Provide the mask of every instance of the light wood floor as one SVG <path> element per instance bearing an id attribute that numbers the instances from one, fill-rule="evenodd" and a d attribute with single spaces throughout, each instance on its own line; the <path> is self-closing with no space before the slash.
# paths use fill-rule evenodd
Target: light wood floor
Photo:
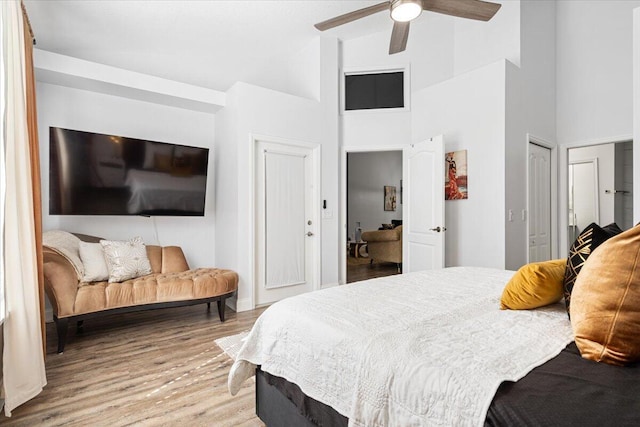
<path id="1" fill-rule="evenodd" d="M 214 303 L 209 314 L 205 305 L 148 311 L 85 321 L 83 334 L 77 335 L 70 330 L 64 354 L 56 354 L 56 335 L 53 323 L 47 325 L 47 359 L 46 363 L 48 384 L 40 395 L 13 411 L 11 419 L 0 415 L 1 426 L 160 426 L 167 425 L 200 426 L 265 426 L 255 415 L 254 380 L 247 380 L 238 395 L 232 397 L 227 390 L 227 378 L 232 362 L 214 343 L 215 339 L 250 329 L 263 309 L 236 314 L 227 307 L 226 321 L 221 324 Z"/>

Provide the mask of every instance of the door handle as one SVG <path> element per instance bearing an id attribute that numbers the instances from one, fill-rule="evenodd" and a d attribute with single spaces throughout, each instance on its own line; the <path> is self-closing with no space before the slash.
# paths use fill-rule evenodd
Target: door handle
<path id="1" fill-rule="evenodd" d="M 443 231 L 442 232 L 446 231 L 446 227 L 442 227 L 438 226 L 434 228 L 429 229 L 432 231 L 435 231 L 439 233 L 439 232 Z"/>
<path id="2" fill-rule="evenodd" d="M 314 235 L 314 233 L 313 233 L 309 231 L 309 232 L 306 233 L 307 237 L 308 235 L 309 237 Z"/>

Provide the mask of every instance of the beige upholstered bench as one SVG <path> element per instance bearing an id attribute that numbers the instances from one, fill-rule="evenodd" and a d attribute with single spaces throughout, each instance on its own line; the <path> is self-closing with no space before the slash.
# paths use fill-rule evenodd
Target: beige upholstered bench
<path id="1" fill-rule="evenodd" d="M 64 349 L 69 321 L 78 321 L 78 329 L 82 331 L 82 322 L 86 319 L 111 314 L 206 303 L 209 309 L 212 301 L 217 302 L 220 321 L 224 323 L 225 300 L 237 291 L 238 275 L 233 271 L 214 268 L 203 268 L 190 270 L 181 248 L 177 247 L 163 247 L 146 245 L 147 253 L 151 266 L 152 274 L 116 283 L 109 283 L 105 281 L 87 283 L 81 282 L 71 262 L 64 256 L 52 248 L 44 246 L 44 263 L 45 289 L 52 304 L 58 337 L 58 353 L 62 353 Z M 100 239 L 89 236 L 77 235 L 84 241 L 97 241 Z"/>

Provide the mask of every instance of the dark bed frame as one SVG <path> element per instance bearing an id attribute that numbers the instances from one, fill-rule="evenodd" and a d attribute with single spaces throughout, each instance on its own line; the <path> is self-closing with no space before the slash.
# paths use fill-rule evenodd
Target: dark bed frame
<path id="1" fill-rule="evenodd" d="M 583 359 L 574 343 L 570 343 L 559 355 L 529 372 L 525 377 L 516 382 L 504 381 L 497 390 L 487 414 L 484 427 L 539 426 L 598 426 L 640 426 L 640 363 L 624 367 L 614 366 Z M 265 372 L 258 366 L 256 370 L 256 414 L 269 427 L 305 427 L 316 426 L 347 427 L 348 419 L 329 406 L 306 396 L 297 385 Z"/>
<path id="2" fill-rule="evenodd" d="M 349 420 L 331 407 L 305 395 L 298 386 L 279 377 L 273 376 L 264 372 L 259 365 L 256 369 L 256 415 L 269 427 L 311 427 L 316 426 L 347 427 Z"/>

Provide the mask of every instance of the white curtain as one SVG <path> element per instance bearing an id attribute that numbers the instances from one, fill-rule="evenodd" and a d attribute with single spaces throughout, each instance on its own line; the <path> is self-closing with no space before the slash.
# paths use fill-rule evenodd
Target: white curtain
<path id="1" fill-rule="evenodd" d="M 4 343 L 3 356 L 3 393 L 5 401 L 5 415 L 10 416 L 13 409 L 37 395 L 46 384 L 40 317 L 37 261 L 36 257 L 33 194 L 27 121 L 25 54 L 23 18 L 20 1 L 8 0 L 1 3 L 2 39 L 2 60 L 5 73 L 5 85 L 1 101 L 6 107 L 3 115 L 6 188 L 4 203 L 4 242 L 6 249 L 2 260 L 3 264 L 6 315 L 3 326 Z"/>
<path id="2" fill-rule="evenodd" d="M 0 260 L 4 260 L 4 214 L 6 181 L 5 170 L 5 155 L 4 151 L 5 143 L 5 128 L 4 124 L 5 110 L 5 99 L 4 95 L 6 92 L 5 82 L 4 51 L 4 34 L 0 30 L 0 58 L 3 58 L 0 61 L 0 96 L 2 100 L 0 103 L 0 116 L 3 120 L 0 120 L 0 223 L 3 227 L 0 227 Z M 0 326 L 3 322 L 5 317 L 4 284 L 4 274 L 0 274 Z M 4 23 L 1 27 L 4 28 Z M 3 347 L 0 344 L 0 349 Z"/>
<path id="3" fill-rule="evenodd" d="M 305 158 L 301 156 L 271 152 L 265 152 L 266 244 L 266 288 L 276 288 L 305 282 L 305 170 L 304 166 Z"/>

